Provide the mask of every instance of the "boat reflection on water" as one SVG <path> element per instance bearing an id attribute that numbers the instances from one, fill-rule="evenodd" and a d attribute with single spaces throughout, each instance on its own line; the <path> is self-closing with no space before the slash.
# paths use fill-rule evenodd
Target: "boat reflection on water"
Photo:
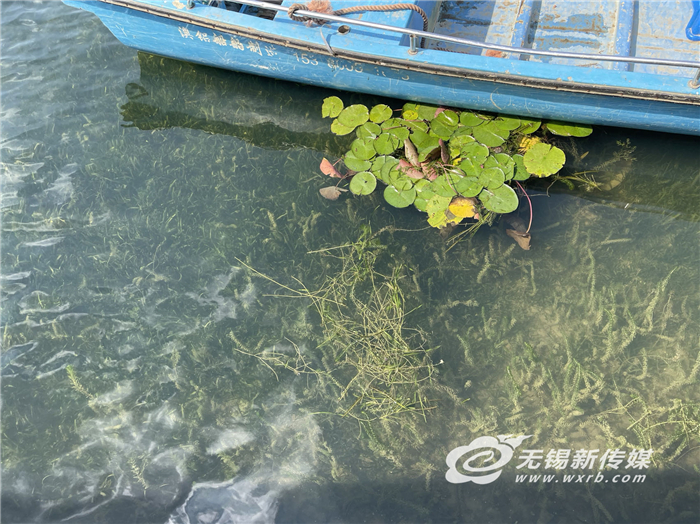
<path id="1" fill-rule="evenodd" d="M 120 108 L 126 127 L 150 130 L 178 127 L 195 129 L 210 133 L 234 136 L 253 145 L 269 149 L 284 150 L 298 148 L 311 148 L 339 156 L 348 148 L 348 137 L 338 137 L 330 133 L 330 121 L 321 117 L 322 99 L 337 93 L 326 89 L 216 69 L 140 52 L 138 56 L 141 71 L 140 82 L 127 84 L 125 90 L 128 102 Z M 342 96 L 347 103 L 354 99 L 359 99 L 360 95 L 347 93 Z"/>
<path id="2" fill-rule="evenodd" d="M 341 97 L 346 105 L 357 103 L 371 105 L 382 102 L 398 110 L 403 102 L 347 92 L 343 92 L 213 68 L 139 52 L 140 82 L 127 84 L 125 90 L 128 101 L 121 108 L 125 126 L 151 130 L 179 127 L 232 136 L 258 147 L 277 150 L 305 148 L 319 151 L 330 157 L 340 157 L 347 151 L 354 135 L 339 137 L 330 132 L 330 120 L 320 117 L 323 98 L 335 95 Z M 622 208 L 654 213 L 661 213 L 692 221 L 700 220 L 696 197 L 687 189 L 694 186 L 694 175 L 686 167 L 696 165 L 697 138 L 688 136 L 596 126 L 592 135 L 584 139 L 551 137 L 567 153 L 567 163 L 561 175 L 575 178 L 589 178 L 597 183 L 597 189 L 577 182 L 569 186 L 546 179 L 529 184 L 532 190 L 543 194 L 563 193 Z"/>

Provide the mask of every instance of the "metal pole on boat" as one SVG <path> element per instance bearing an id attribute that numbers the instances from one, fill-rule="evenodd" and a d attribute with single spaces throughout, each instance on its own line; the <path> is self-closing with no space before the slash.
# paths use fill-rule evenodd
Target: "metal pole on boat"
<path id="1" fill-rule="evenodd" d="M 415 34 L 411 34 L 410 37 L 410 47 L 408 53 L 411 55 L 416 55 L 418 51 L 417 50 L 417 38 Z"/>
<path id="2" fill-rule="evenodd" d="M 691 89 L 696 89 L 700 87 L 700 70 L 699 68 L 695 76 L 692 80 L 690 80 L 688 84 Z"/>

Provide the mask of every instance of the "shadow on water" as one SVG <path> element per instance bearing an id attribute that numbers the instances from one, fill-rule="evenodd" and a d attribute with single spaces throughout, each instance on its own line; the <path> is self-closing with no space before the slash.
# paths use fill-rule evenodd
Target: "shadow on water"
<path id="1" fill-rule="evenodd" d="M 151 130 L 181 127 L 237 137 L 249 143 L 266 149 L 287 150 L 301 147 L 315 149 L 339 156 L 347 150 L 348 137 L 339 137 L 329 132 L 329 119 L 323 119 L 317 105 L 318 101 L 338 93 L 327 89 L 215 69 L 139 52 L 140 78 L 139 83 L 128 83 L 124 91 L 129 101 L 120 108 L 126 127 L 133 126 L 142 130 Z M 368 103 L 368 97 L 344 92 L 346 104 L 357 102 Z M 380 98 L 374 97 L 378 104 Z"/>

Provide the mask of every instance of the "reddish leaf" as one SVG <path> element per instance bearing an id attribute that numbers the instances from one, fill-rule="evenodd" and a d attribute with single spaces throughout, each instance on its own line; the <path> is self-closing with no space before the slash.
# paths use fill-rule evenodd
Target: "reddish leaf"
<path id="1" fill-rule="evenodd" d="M 342 176 L 330 162 L 324 157 L 320 165 L 320 169 L 322 173 L 334 177 L 339 178 L 343 178 Z"/>

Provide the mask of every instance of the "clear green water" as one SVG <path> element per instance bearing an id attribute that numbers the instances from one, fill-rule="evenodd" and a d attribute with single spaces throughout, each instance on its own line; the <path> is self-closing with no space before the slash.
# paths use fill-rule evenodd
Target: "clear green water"
<path id="1" fill-rule="evenodd" d="M 322 158 L 339 156 L 347 144 L 328 133 L 328 122 L 319 119 L 321 100 L 332 92 L 204 68 L 138 53 L 119 44 L 93 16 L 56 3 L 1 3 L 2 12 L 2 521 L 143 523 L 158 522 L 697 522 L 700 512 L 699 386 L 700 359 L 698 213 L 700 174 L 697 138 L 607 129 L 567 147 L 573 172 L 597 168 L 596 178 L 616 186 L 600 193 L 541 187 L 534 195 L 533 250 L 519 251 L 499 223 L 451 249 L 418 211 L 389 209 L 380 196 L 325 201 L 317 192 L 328 181 L 316 169 Z M 309 304 L 248 270 L 244 263 L 288 286 L 318 289 L 341 269 L 342 261 L 314 251 L 358 241 L 366 224 L 376 232 L 388 226 L 414 231 L 384 231 L 377 238 L 383 247 L 373 269 L 385 276 L 398 266 L 407 309 L 406 328 L 423 328 L 438 373 L 425 393 L 435 407 L 423 418 L 414 413 L 362 426 L 339 409 L 338 391 L 313 378 L 276 368 L 277 377 L 256 359 L 237 352 L 231 335 L 251 351 L 290 351 L 296 344 L 308 360 L 320 366 L 324 355 L 321 322 Z M 616 450 L 655 449 L 643 483 L 609 483 L 564 482 L 561 471 L 538 469 L 532 473 L 558 473 L 557 482 L 516 482 L 522 449 Z M 531 434 L 495 482 L 485 485 L 447 483 L 446 454 L 481 436 Z M 376 102 L 342 93 L 344 101 Z"/>

